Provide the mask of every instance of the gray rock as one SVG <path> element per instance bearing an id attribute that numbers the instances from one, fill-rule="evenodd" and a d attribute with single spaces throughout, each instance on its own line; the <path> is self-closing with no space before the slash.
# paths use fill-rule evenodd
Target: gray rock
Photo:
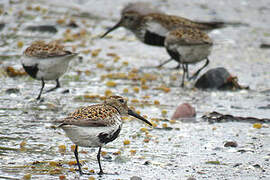
<path id="1" fill-rule="evenodd" d="M 199 78 L 195 84 L 195 87 L 203 89 L 219 89 L 226 84 L 228 78 L 231 77 L 230 73 L 224 68 L 222 67 L 217 68 L 211 69 L 204 74 Z"/>
<path id="2" fill-rule="evenodd" d="M 25 29 L 27 30 L 32 31 L 47 32 L 52 33 L 57 33 L 58 31 L 55 26 L 51 25 L 39 25 L 37 26 L 29 26 Z"/>
<path id="3" fill-rule="evenodd" d="M 142 180 L 142 178 L 137 176 L 133 176 L 129 179 L 132 180 Z"/>

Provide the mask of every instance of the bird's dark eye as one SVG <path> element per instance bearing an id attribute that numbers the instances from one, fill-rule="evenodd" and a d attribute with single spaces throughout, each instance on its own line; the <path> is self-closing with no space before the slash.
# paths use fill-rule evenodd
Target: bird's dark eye
<path id="1" fill-rule="evenodd" d="M 131 21 L 133 21 L 135 18 L 134 17 L 129 15 L 125 15 L 124 18 L 125 19 Z"/>
<path id="2" fill-rule="evenodd" d="M 120 104 L 121 103 L 124 103 L 124 99 L 119 99 Z"/>

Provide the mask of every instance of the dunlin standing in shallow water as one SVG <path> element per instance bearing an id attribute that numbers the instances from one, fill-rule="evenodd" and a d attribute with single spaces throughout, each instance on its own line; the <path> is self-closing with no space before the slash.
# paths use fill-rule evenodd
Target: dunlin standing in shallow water
<path id="1" fill-rule="evenodd" d="M 79 160 L 78 153 L 78 146 L 87 147 L 99 147 L 97 158 L 100 170 L 99 175 L 104 174 L 101 166 L 100 159 L 101 148 L 106 144 L 110 142 L 115 140 L 118 136 L 120 132 L 122 125 L 122 121 L 121 116 L 130 115 L 135 117 L 141 120 L 150 125 L 153 125 L 144 118 L 139 115 L 128 108 L 127 102 L 123 97 L 119 96 L 110 96 L 105 100 L 103 104 L 93 105 L 81 108 L 72 113 L 68 117 L 61 120 L 57 120 L 56 123 L 60 123 L 59 127 L 63 129 L 67 135 L 76 146 L 74 152 L 79 170 L 80 174 L 83 174 Z"/>
<path id="2" fill-rule="evenodd" d="M 24 51 L 24 55 L 21 60 L 22 61 L 22 65 L 25 71 L 34 79 L 41 80 L 42 84 L 39 95 L 38 95 L 37 99 L 40 99 L 43 89 L 45 85 L 45 80 L 56 80 L 56 86 L 46 92 L 52 91 L 60 87 L 59 78 L 61 76 L 65 73 L 68 67 L 70 61 L 76 57 L 78 53 L 73 53 L 69 51 L 65 50 L 64 46 L 63 46 L 56 42 L 45 43 L 44 41 L 35 41 Z"/>
<path id="3" fill-rule="evenodd" d="M 210 55 L 213 43 L 212 42 L 211 38 L 205 33 L 197 29 L 191 28 L 180 28 L 169 32 L 169 33 L 166 37 L 165 42 L 165 46 L 168 53 L 171 57 L 173 59 L 179 63 L 180 64 L 182 64 L 183 69 L 183 73 L 181 85 L 183 88 L 184 84 L 184 81 L 186 74 L 188 79 L 192 79 L 197 77 L 201 70 L 207 66 L 209 62 L 208 56 Z M 190 78 L 188 76 L 188 65 L 190 64 L 194 64 L 201 61 L 206 59 L 206 62 L 203 67 L 202 67 Z"/>

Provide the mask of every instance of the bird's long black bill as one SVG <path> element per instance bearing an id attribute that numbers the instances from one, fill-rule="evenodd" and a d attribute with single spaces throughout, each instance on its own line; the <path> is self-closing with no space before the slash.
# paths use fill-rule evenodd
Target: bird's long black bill
<path id="1" fill-rule="evenodd" d="M 139 119 L 143 121 L 151 126 L 152 126 L 152 124 L 144 118 L 130 109 L 128 111 L 128 115 L 130 115 Z"/>
<path id="2" fill-rule="evenodd" d="M 105 33 L 100 37 L 102 38 L 104 37 L 111 32 L 119 27 L 120 27 L 121 23 L 121 19 L 118 23 L 111 28 Z"/>

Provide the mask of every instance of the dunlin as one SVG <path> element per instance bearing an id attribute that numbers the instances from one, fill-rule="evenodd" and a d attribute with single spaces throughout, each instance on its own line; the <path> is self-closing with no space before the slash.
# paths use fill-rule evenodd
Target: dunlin
<path id="1" fill-rule="evenodd" d="M 52 91 L 60 87 L 59 78 L 61 76 L 65 73 L 68 67 L 70 61 L 76 57 L 78 53 L 73 53 L 69 51 L 65 50 L 64 46 L 63 46 L 56 42 L 45 43 L 44 41 L 35 41 L 24 51 L 24 55 L 21 60 L 24 69 L 33 79 L 41 80 L 42 84 L 39 95 L 38 95 L 37 99 L 40 99 L 43 89 L 45 85 L 45 80 L 56 80 L 56 86 L 46 92 Z"/>
<path id="2" fill-rule="evenodd" d="M 67 135 L 76 146 L 74 152 L 79 170 L 80 174 L 83 174 L 79 160 L 78 155 L 78 146 L 87 147 L 99 147 L 97 158 L 100 170 L 99 174 L 103 174 L 103 172 L 100 161 L 101 148 L 106 144 L 110 142 L 115 140 L 118 136 L 120 132 L 122 125 L 122 121 L 121 116 L 130 115 L 135 117 L 141 120 L 150 125 L 152 125 L 151 123 L 127 107 L 127 101 L 123 97 L 119 96 L 110 96 L 105 100 L 103 104 L 93 105 L 81 108 L 72 113 L 68 117 L 61 120 L 57 120 L 56 123 L 60 123 L 59 127 L 63 129 Z"/>
<path id="3" fill-rule="evenodd" d="M 178 28 L 178 29 L 171 31 L 166 37 L 165 42 L 165 46 L 169 55 L 176 61 L 180 64 L 182 64 L 183 70 L 183 74 L 181 86 L 183 87 L 184 85 L 184 81 L 186 74 L 188 79 L 189 79 L 196 78 L 202 69 L 208 65 L 209 61 L 208 56 L 210 55 L 213 43 L 212 42 L 211 38 L 205 33 L 197 29 L 191 28 Z M 203 60 L 206 59 L 206 62 L 203 67 L 202 67 L 190 78 L 188 76 L 188 65 L 190 64 L 194 64 Z"/>
<path id="4" fill-rule="evenodd" d="M 221 27 L 225 24 L 222 22 L 198 22 L 194 21 L 178 16 L 168 15 L 164 13 L 158 11 L 148 6 L 143 7 L 144 4 L 137 4 L 131 3 L 124 8 L 121 13 L 121 17 L 120 21 L 101 36 L 103 38 L 109 33 L 121 26 L 133 32 L 138 39 L 142 42 L 149 45 L 160 46 L 164 46 L 164 41 L 167 33 L 180 27 L 195 28 L 201 30 L 206 31 Z"/>
<path id="5" fill-rule="evenodd" d="M 164 42 L 166 37 L 168 33 L 176 29 L 181 28 L 186 28 L 197 29 L 203 31 L 207 31 L 223 27 L 225 22 L 203 22 L 193 21 L 189 19 L 178 16 L 170 15 L 163 13 L 151 8 L 150 6 L 147 6 L 143 4 L 130 3 L 124 8 L 121 13 L 121 17 L 120 21 L 100 37 L 103 38 L 108 34 L 119 27 L 123 27 L 133 32 L 138 39 L 142 42 L 148 45 L 159 46 L 164 46 Z M 172 60 L 168 60 L 157 66 L 160 67 Z M 179 66 L 175 67 L 179 69 Z"/>

